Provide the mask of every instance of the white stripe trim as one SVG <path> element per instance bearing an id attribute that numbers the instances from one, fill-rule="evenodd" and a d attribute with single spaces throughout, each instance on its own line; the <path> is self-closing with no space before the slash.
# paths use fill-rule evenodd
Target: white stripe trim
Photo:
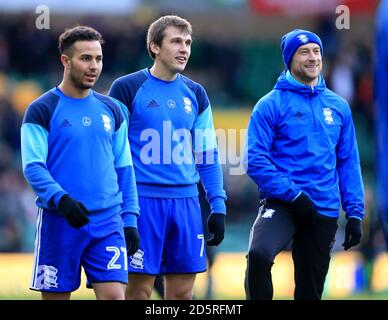
<path id="1" fill-rule="evenodd" d="M 299 192 L 294 198 L 291 202 L 292 203 L 301 195 L 302 191 L 299 191 Z"/>
<path id="2" fill-rule="evenodd" d="M 264 208 L 264 205 L 262 205 L 259 209 L 257 216 L 251 228 L 250 232 L 248 248 L 248 252 L 249 252 L 251 245 L 253 236 L 254 228 L 259 219 Z"/>
<path id="3" fill-rule="evenodd" d="M 41 233 L 43 213 L 43 209 L 42 208 L 38 208 L 37 220 L 36 227 L 37 231 L 36 232 L 35 242 L 34 255 L 32 279 L 31 278 L 30 288 L 33 289 L 38 289 L 36 285 L 37 276 L 39 264 L 39 257 L 41 241 Z"/>

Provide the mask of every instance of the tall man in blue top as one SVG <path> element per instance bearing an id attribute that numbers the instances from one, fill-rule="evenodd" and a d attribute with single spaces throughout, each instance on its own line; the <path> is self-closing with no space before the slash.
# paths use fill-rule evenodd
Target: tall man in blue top
<path id="1" fill-rule="evenodd" d="M 377 207 L 385 239 L 386 249 L 388 252 L 388 199 L 386 194 L 388 187 L 388 144 L 387 140 L 388 134 L 388 92 L 387 88 L 388 78 L 387 72 L 388 68 L 388 0 L 382 0 L 379 5 L 376 16 L 375 42 L 374 81 L 375 100 L 377 113 L 376 118 L 377 158 L 376 156 L 377 202 Z"/>
<path id="2" fill-rule="evenodd" d="M 127 280 L 127 249 L 130 256 L 138 249 L 139 237 L 136 225 L 139 212 L 137 192 L 128 138 L 127 123 L 118 101 L 91 90 L 100 75 L 102 68 L 102 37 L 96 30 L 85 26 L 77 26 L 64 32 L 59 38 L 60 59 L 64 68 L 63 80 L 58 86 L 50 90 L 31 103 L 25 113 L 21 130 L 22 161 L 25 178 L 37 194 L 38 215 L 31 289 L 41 291 L 42 299 L 70 299 L 71 292 L 79 288 L 82 265 L 98 299 L 124 299 Z"/>
<path id="3" fill-rule="evenodd" d="M 191 299 L 196 273 L 206 271 L 206 248 L 197 188 L 197 184 L 201 179 L 212 212 L 208 220 L 209 231 L 215 236 L 208 241 L 208 245 L 218 245 L 223 241 L 226 209 L 221 167 L 218 161 L 218 153 L 210 103 L 204 88 L 199 84 L 182 75 L 191 53 L 192 29 L 189 22 L 177 16 L 163 16 L 150 25 L 147 36 L 147 48 L 154 62 L 153 66 L 119 78 L 112 85 L 109 95 L 123 102 L 129 110 L 129 138 L 131 145 L 139 198 L 139 202 L 142 214 L 138 224 L 141 237 L 140 249 L 133 256 L 129 257 L 129 283 L 126 295 L 127 299 L 148 299 L 151 295 L 155 276 L 159 274 L 165 275 L 165 299 Z"/>
<path id="4" fill-rule="evenodd" d="M 361 238 L 361 222 L 364 216 L 364 192 L 355 132 L 350 109 L 346 101 L 328 89 L 321 74 L 323 49 L 321 39 L 315 34 L 306 30 L 296 29 L 283 36 L 281 46 L 284 62 L 287 68 L 280 76 L 273 90 L 258 101 L 252 112 L 249 124 L 245 158 L 248 174 L 258 186 L 261 200 L 261 204 L 258 215 L 251 230 L 247 260 L 245 286 L 247 299 L 272 299 L 273 293 L 271 270 L 276 255 L 293 240 L 292 255 L 294 263 L 295 299 L 321 299 L 324 284 L 330 261 L 330 253 L 335 237 L 339 212 L 341 203 L 347 219 L 344 246 L 345 251 L 358 244 Z"/>

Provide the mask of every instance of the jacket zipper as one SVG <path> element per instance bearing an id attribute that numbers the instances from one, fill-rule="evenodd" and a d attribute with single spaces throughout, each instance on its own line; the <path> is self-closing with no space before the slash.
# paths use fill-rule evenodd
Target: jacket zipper
<path id="1" fill-rule="evenodd" d="M 313 95 L 315 91 L 315 87 L 313 86 L 312 85 L 311 90 L 309 96 L 309 103 L 310 109 L 312 113 L 313 121 L 313 133 L 317 132 L 317 123 L 315 113 L 312 105 L 312 101 L 314 96 Z"/>

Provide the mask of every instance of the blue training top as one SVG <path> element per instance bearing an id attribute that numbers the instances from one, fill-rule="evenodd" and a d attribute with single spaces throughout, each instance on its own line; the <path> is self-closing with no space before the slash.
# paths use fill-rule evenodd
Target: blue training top
<path id="1" fill-rule="evenodd" d="M 43 208 L 57 211 L 60 198 L 66 193 L 82 203 L 93 213 L 99 213 L 90 215 L 91 219 L 98 218 L 101 212 L 105 215 L 121 213 L 123 216 L 124 226 L 136 226 L 136 217 L 139 213 L 136 185 L 130 149 L 127 137 L 127 124 L 120 107 L 120 102 L 91 90 L 90 94 L 84 98 L 74 98 L 67 96 L 57 88 L 53 88 L 31 103 L 25 113 L 21 130 L 21 142 L 23 169 L 25 177 L 37 194 L 37 206 Z"/>
<path id="2" fill-rule="evenodd" d="M 221 167 L 218 160 L 218 153 L 210 103 L 204 88 L 197 83 L 180 74 L 172 81 L 165 81 L 155 77 L 146 68 L 115 80 L 110 90 L 109 95 L 124 103 L 128 107 L 129 117 L 129 134 L 139 196 L 145 197 L 166 198 L 177 198 L 198 196 L 197 183 L 201 180 L 213 213 L 226 213 L 225 203 L 226 195 L 223 189 L 223 183 Z"/>

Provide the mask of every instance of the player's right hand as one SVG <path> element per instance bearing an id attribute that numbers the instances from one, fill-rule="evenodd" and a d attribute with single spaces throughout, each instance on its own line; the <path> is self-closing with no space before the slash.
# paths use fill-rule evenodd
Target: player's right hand
<path id="1" fill-rule="evenodd" d="M 60 200 L 58 207 L 60 212 L 71 226 L 78 229 L 80 228 L 89 222 L 88 216 L 89 212 L 87 208 L 80 202 L 70 197 L 69 195 L 65 194 Z"/>

